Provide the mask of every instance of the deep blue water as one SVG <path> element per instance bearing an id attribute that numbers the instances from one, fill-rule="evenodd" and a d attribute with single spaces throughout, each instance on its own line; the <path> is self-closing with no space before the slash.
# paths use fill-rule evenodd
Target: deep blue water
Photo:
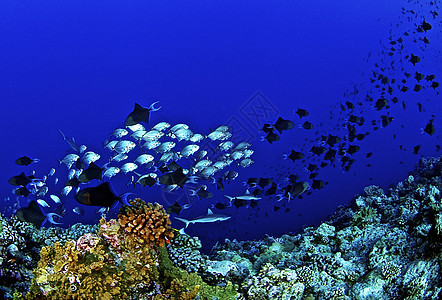
<path id="1" fill-rule="evenodd" d="M 325 188 L 289 202 L 277 202 L 274 196 L 264 197 L 257 208 L 231 208 L 218 212 L 231 215 L 231 219 L 223 223 L 191 225 L 186 232 L 200 237 L 207 246 L 225 238 L 256 239 L 265 234 L 280 235 L 324 220 L 339 205 L 346 204 L 367 185 L 376 184 L 385 188 L 405 177 L 421 157 L 440 155 L 436 147 L 440 142 L 440 88 L 414 92 L 414 72 L 436 75 L 435 81 L 441 81 L 441 22 L 430 13 L 439 3 L 392 1 L 321 1 L 241 1 L 216 1 L 181 3 L 166 0 L 160 3 L 103 1 L 2 1 L 0 13 L 0 47 L 1 151 L 2 171 L 0 177 L 3 212 L 12 213 L 7 206 L 17 202 L 23 207 L 34 197 L 16 199 L 7 180 L 23 171 L 45 175 L 69 149 L 57 129 L 104 156 L 97 162 L 104 165 L 109 154 L 101 145 L 114 129 L 122 126 L 136 101 L 145 107 L 158 100 L 162 108 L 151 115 L 151 125 L 163 121 L 188 124 L 193 131 L 207 134 L 220 124 L 229 124 L 240 139 L 248 139 L 252 144 L 254 164 L 247 169 L 235 168 L 240 176 L 222 192 L 209 185 L 216 196 L 212 199 L 197 199 L 180 193 L 163 193 L 160 187 L 136 189 L 136 196 L 167 206 L 176 199 L 193 205 L 179 217 L 191 218 L 205 214 L 209 205 L 225 200 L 222 194 L 237 195 L 244 193 L 243 181 L 252 176 L 281 178 L 291 173 L 309 177 L 304 169 L 312 159 L 296 163 L 281 158 L 292 150 L 305 152 L 320 141 L 321 135 L 337 134 L 344 138 L 349 111 L 342 111 L 339 104 L 347 101 L 360 102 L 354 114 L 366 119 L 357 131 L 370 133 L 364 140 L 351 142 L 362 148 L 352 156 L 356 159 L 348 173 L 343 171 L 337 158 L 334 165 L 320 169 L 318 178 L 328 182 Z M 399 82 L 407 71 L 413 75 L 407 81 L 411 91 L 402 93 L 395 87 L 393 95 L 385 94 L 389 100 L 396 95 L 400 102 L 377 112 L 373 107 L 374 103 L 365 101 L 367 92 L 377 101 L 381 90 L 369 81 L 373 71 L 386 74 Z M 295 128 L 281 134 L 281 140 L 272 144 L 261 140 L 263 123 L 274 123 L 278 116 L 294 121 L 297 125 L 309 120 L 316 127 L 311 131 Z M 76 222 L 95 223 L 98 219 L 97 208 L 78 205 L 71 194 L 63 202 L 68 212 L 63 221 L 65 226 Z M 119 194 L 129 190 L 125 185 L 129 176 L 122 175 L 111 180 Z M 393 123 L 374 131 L 371 119 L 379 122 L 381 114 L 394 117 Z M 404 49 L 389 56 L 390 40 L 404 37 Z M 24 167 L 13 162 L 24 155 L 40 159 L 39 163 Z M 67 169 L 61 165 L 55 174 L 61 176 L 59 185 L 50 187 L 50 193 L 59 194 Z M 436 132 L 431 136 L 420 131 L 433 117 Z M 434 27 L 424 34 L 415 31 L 425 18 Z M 404 56 L 417 53 L 423 60 L 414 66 Z M 293 113 L 299 108 L 307 109 L 310 114 L 301 120 Z M 71 211 L 77 205 L 87 211 L 83 217 Z M 359 92 L 356 96 L 348 96 L 354 85 Z M 418 154 L 412 154 L 415 145 L 422 145 Z M 426 47 L 421 39 L 425 36 L 431 41 Z M 181 222 L 173 221 L 173 227 L 181 228 Z M 423 111 L 419 112 L 417 102 L 423 103 Z M 404 70 L 397 66 L 402 58 Z M 365 158 L 367 152 L 373 152 L 373 157 Z M 400 106 L 403 100 L 407 106 L 405 110 Z M 275 204 L 282 208 L 274 213 Z M 3 202 L 8 195 L 11 201 Z M 113 209 L 113 217 L 119 209 Z"/>

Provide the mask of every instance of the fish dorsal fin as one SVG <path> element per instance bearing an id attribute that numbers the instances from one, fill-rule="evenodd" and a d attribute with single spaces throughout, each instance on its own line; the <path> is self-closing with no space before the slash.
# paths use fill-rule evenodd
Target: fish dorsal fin
<path id="1" fill-rule="evenodd" d="M 250 195 L 250 191 L 247 189 L 245 193 L 246 195 Z"/>
<path id="2" fill-rule="evenodd" d="M 207 214 L 209 215 L 212 215 L 213 213 L 211 209 L 209 207 L 208 212 Z"/>
<path id="3" fill-rule="evenodd" d="M 143 109 L 143 107 L 137 103 L 135 103 L 134 110 L 138 110 Z"/>

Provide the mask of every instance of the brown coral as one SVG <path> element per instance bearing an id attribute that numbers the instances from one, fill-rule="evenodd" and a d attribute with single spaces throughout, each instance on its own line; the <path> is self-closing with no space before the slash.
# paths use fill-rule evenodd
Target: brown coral
<path id="1" fill-rule="evenodd" d="M 135 236 L 140 243 L 147 243 L 156 245 L 162 247 L 164 247 L 166 243 L 169 244 L 174 235 L 171 226 L 169 216 L 160 204 L 156 203 L 155 204 L 147 203 L 137 197 L 136 199 L 130 201 L 131 206 L 123 206 L 118 217 L 119 222 L 126 232 Z"/>

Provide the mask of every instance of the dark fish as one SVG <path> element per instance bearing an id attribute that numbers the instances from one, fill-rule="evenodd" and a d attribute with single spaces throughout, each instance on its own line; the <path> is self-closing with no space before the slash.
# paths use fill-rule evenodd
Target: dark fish
<path id="1" fill-rule="evenodd" d="M 81 182 L 75 177 L 65 182 L 65 186 L 67 186 L 78 187 Z"/>
<path id="2" fill-rule="evenodd" d="M 273 209 L 274 212 L 278 211 L 278 209 L 279 211 L 281 207 L 277 206 L 274 206 Z"/>
<path id="3" fill-rule="evenodd" d="M 263 128 L 261 130 L 266 133 L 274 132 L 273 131 L 275 128 L 272 126 L 274 125 L 268 124 L 264 124 Z"/>
<path id="4" fill-rule="evenodd" d="M 413 150 L 414 155 L 415 154 L 419 154 L 418 153 L 421 147 L 421 145 L 416 145 Z"/>
<path id="5" fill-rule="evenodd" d="M 247 200 L 243 200 L 241 199 L 235 198 L 233 202 L 233 204 L 238 210 L 238 208 L 246 206 L 248 203 L 248 201 Z"/>
<path id="6" fill-rule="evenodd" d="M 23 172 L 19 175 L 18 175 L 11 177 L 8 181 L 11 185 L 18 186 L 25 186 L 29 183 L 32 182 L 32 179 L 24 174 L 24 172 Z"/>
<path id="7" fill-rule="evenodd" d="M 406 105 L 404 101 L 402 101 L 401 105 L 404 110 L 406 109 Z"/>
<path id="8" fill-rule="evenodd" d="M 357 145 L 350 145 L 347 151 L 350 155 L 352 155 L 360 150 L 360 147 Z"/>
<path id="9" fill-rule="evenodd" d="M 60 218 L 62 217 L 54 213 L 49 213 L 45 214 L 43 210 L 41 208 L 36 201 L 31 201 L 31 203 L 26 207 L 20 208 L 16 213 L 17 218 L 22 221 L 31 223 L 38 228 L 40 228 L 46 221 L 46 220 L 53 224 L 61 224 L 54 221 L 53 217 L 56 216 Z"/>
<path id="10" fill-rule="evenodd" d="M 419 102 L 417 103 L 419 112 L 422 112 L 422 108 L 423 108 L 421 103 Z"/>
<path id="11" fill-rule="evenodd" d="M 262 190 L 258 188 L 254 190 L 252 194 L 253 194 L 254 197 L 257 197 L 261 195 L 262 194 Z"/>
<path id="12" fill-rule="evenodd" d="M 285 158 L 288 158 L 292 160 L 294 163 L 297 160 L 299 160 L 303 158 L 304 158 L 304 154 L 300 152 L 295 152 L 297 151 L 292 150 L 290 154 L 285 156 L 287 157 Z"/>
<path id="13" fill-rule="evenodd" d="M 308 114 L 309 114 L 307 110 L 299 108 L 295 113 L 298 114 L 300 118 L 308 116 Z"/>
<path id="14" fill-rule="evenodd" d="M 315 189 L 317 189 L 318 190 L 323 188 L 324 186 L 324 181 L 320 180 L 318 180 L 314 179 L 312 184 L 312 188 Z"/>
<path id="15" fill-rule="evenodd" d="M 299 180 L 299 176 L 292 174 L 290 174 L 287 179 L 291 184 L 292 182 L 292 184 L 297 182 Z"/>
<path id="16" fill-rule="evenodd" d="M 75 167 L 79 170 L 83 170 L 87 168 L 85 167 L 87 167 L 85 163 L 82 162 L 80 158 L 78 158 L 75 164 Z"/>
<path id="17" fill-rule="evenodd" d="M 193 194 L 198 195 L 199 198 L 206 198 L 208 199 L 213 198 L 214 194 L 211 192 L 207 190 L 207 186 L 204 187 L 202 186 Z"/>
<path id="18" fill-rule="evenodd" d="M 24 186 L 19 188 L 18 188 L 14 190 L 14 194 L 19 195 L 17 196 L 22 196 L 26 198 L 31 192 L 25 187 Z"/>
<path id="19" fill-rule="evenodd" d="M 313 146 L 310 150 L 310 152 L 319 156 L 326 152 L 328 150 L 324 147 L 318 146 Z"/>
<path id="20" fill-rule="evenodd" d="M 284 118 L 279 117 L 276 122 L 273 126 L 277 129 L 279 133 L 281 133 L 285 130 L 288 130 L 294 128 L 295 125 L 292 121 L 283 119 Z"/>
<path id="21" fill-rule="evenodd" d="M 431 81 L 435 79 L 435 75 L 427 75 L 425 78 L 426 81 Z"/>
<path id="22" fill-rule="evenodd" d="M 159 182 L 162 184 L 170 186 L 171 185 L 177 185 L 182 188 L 186 182 L 187 182 L 188 178 L 183 172 L 182 168 L 179 169 L 173 172 L 164 174 L 159 178 Z"/>
<path id="23" fill-rule="evenodd" d="M 254 187 L 256 187 L 257 183 L 258 185 L 259 180 L 258 178 L 252 177 L 251 178 L 250 177 L 246 183 L 248 183 L 246 184 L 253 188 Z"/>
<path id="24" fill-rule="evenodd" d="M 397 102 L 398 104 L 399 99 L 397 97 L 393 97 L 391 100 L 392 102 L 396 104 Z"/>
<path id="25" fill-rule="evenodd" d="M 273 178 L 269 177 L 271 178 L 262 178 L 262 176 L 259 180 L 258 184 L 262 189 L 268 185 L 272 184 L 273 182 Z"/>
<path id="26" fill-rule="evenodd" d="M 428 23 L 424 20 L 421 26 L 422 28 L 425 32 L 432 29 L 432 25 Z"/>
<path id="27" fill-rule="evenodd" d="M 265 138 L 270 144 L 274 142 L 279 140 L 281 138 L 278 135 L 272 132 L 269 132 Z"/>
<path id="28" fill-rule="evenodd" d="M 131 205 L 127 202 L 126 198 L 129 193 L 127 193 L 121 196 L 117 195 L 109 182 L 105 182 L 95 187 L 91 187 L 85 188 L 79 191 L 75 196 L 76 201 L 82 204 L 90 206 L 94 206 L 111 207 L 116 201 L 120 201 L 127 205 Z"/>
<path id="29" fill-rule="evenodd" d="M 266 191 L 264 195 L 267 196 L 275 194 L 277 190 L 277 186 L 276 183 L 272 183 L 272 186 L 268 189 Z"/>
<path id="30" fill-rule="evenodd" d="M 372 152 L 368 152 L 366 155 L 367 158 L 371 157 L 373 153 Z"/>
<path id="31" fill-rule="evenodd" d="M 359 117 L 352 115 L 350 115 L 349 120 L 349 122 L 354 123 L 359 123 L 360 119 Z"/>
<path id="32" fill-rule="evenodd" d="M 311 162 L 307 168 L 310 172 L 312 172 L 316 170 L 317 168 L 318 170 L 318 166 L 314 164 L 311 164 Z"/>
<path id="33" fill-rule="evenodd" d="M 309 179 L 314 179 L 315 178 L 320 174 L 316 172 L 317 173 L 312 173 L 309 175 Z"/>
<path id="34" fill-rule="evenodd" d="M 382 122 L 382 126 L 385 127 L 392 122 L 394 118 L 389 116 L 383 115 L 381 117 Z"/>
<path id="35" fill-rule="evenodd" d="M 19 158 L 14 162 L 18 165 L 23 165 L 27 166 L 31 164 L 32 163 L 36 163 L 40 160 L 38 159 L 32 159 L 26 156 L 24 156 Z"/>
<path id="36" fill-rule="evenodd" d="M 389 101 L 383 98 L 381 98 L 377 100 L 375 104 L 375 107 L 378 111 L 387 106 L 388 102 Z"/>
<path id="37" fill-rule="evenodd" d="M 421 90 L 422 90 L 422 86 L 418 84 L 416 84 L 413 90 L 413 91 L 417 92 Z"/>
<path id="38" fill-rule="evenodd" d="M 223 203 L 217 202 L 219 203 L 217 203 L 213 206 L 218 209 L 225 209 L 229 207 L 230 207 L 230 206 Z"/>
<path id="39" fill-rule="evenodd" d="M 219 190 L 223 191 L 224 190 L 223 177 L 222 179 L 221 177 L 217 179 L 216 182 L 216 186 L 217 190 Z"/>
<path id="40" fill-rule="evenodd" d="M 90 181 L 94 179 L 101 180 L 102 178 L 102 173 L 103 169 L 95 164 L 96 163 L 91 162 L 88 167 L 87 169 L 83 170 L 81 174 L 78 176 L 78 180 L 82 183 L 85 183 Z"/>
<path id="41" fill-rule="evenodd" d="M 355 108 L 354 104 L 348 101 L 345 102 L 345 103 L 349 110 L 350 109 L 354 109 Z"/>
<path id="42" fill-rule="evenodd" d="M 415 67 L 415 64 L 421 61 L 421 58 L 418 56 L 414 56 L 416 55 L 411 54 L 410 61 Z"/>
<path id="43" fill-rule="evenodd" d="M 288 186 L 288 188 L 287 192 L 290 194 L 291 198 L 294 198 L 301 195 L 302 194 L 307 190 L 309 186 L 308 182 L 304 182 L 304 181 L 302 182 L 297 182 L 290 186 Z"/>
<path id="44" fill-rule="evenodd" d="M 314 127 L 312 123 L 308 121 L 305 121 L 303 125 L 302 126 L 304 129 L 309 130 L 313 129 Z"/>
<path id="45" fill-rule="evenodd" d="M 321 161 L 320 167 L 323 168 L 329 165 L 327 164 L 329 163 L 322 162 Z"/>
<path id="46" fill-rule="evenodd" d="M 426 125 L 424 129 L 424 131 L 430 135 L 430 136 L 434 134 L 435 133 L 435 129 L 433 123 L 434 119 L 430 119 Z"/>
<path id="47" fill-rule="evenodd" d="M 156 111 L 160 109 L 162 107 L 158 108 L 154 108 L 154 105 L 159 102 L 154 102 L 148 107 L 150 108 L 145 108 L 140 105 L 136 102 L 135 105 L 134 110 L 129 114 L 125 121 L 125 126 L 130 126 L 135 125 L 141 122 L 149 123 L 150 113 L 152 111 Z"/>
<path id="48" fill-rule="evenodd" d="M 329 135 L 326 142 L 330 147 L 332 147 L 336 144 L 340 142 L 341 140 L 338 136 L 334 136 L 329 134 Z"/>
<path id="49" fill-rule="evenodd" d="M 335 158 L 337 151 L 338 150 L 333 149 L 329 149 L 329 151 L 325 154 L 324 159 L 325 160 L 333 161 Z"/>
<path id="50" fill-rule="evenodd" d="M 144 186 L 148 186 L 151 187 L 157 183 L 157 179 L 151 176 L 140 176 L 140 178 L 135 182 Z"/>
<path id="51" fill-rule="evenodd" d="M 258 206 L 259 202 L 254 200 L 250 201 L 250 205 L 249 203 L 250 208 L 254 209 L 254 208 Z"/>
<path id="52" fill-rule="evenodd" d="M 426 37 L 425 36 L 422 40 L 425 44 L 429 44 L 430 42 L 428 38 Z"/>
<path id="53" fill-rule="evenodd" d="M 433 81 L 431 85 L 432 88 L 435 89 L 438 87 L 439 87 L 440 84 L 438 82 L 434 81 Z"/>
<path id="54" fill-rule="evenodd" d="M 422 80 L 424 77 L 424 75 L 416 71 L 415 73 L 415 77 L 414 77 L 418 82 Z"/>
<path id="55" fill-rule="evenodd" d="M 170 214 L 170 213 L 174 213 L 178 215 L 179 215 L 180 211 L 181 213 L 182 208 L 176 200 L 173 205 L 169 206 L 166 210 L 166 212 Z"/>

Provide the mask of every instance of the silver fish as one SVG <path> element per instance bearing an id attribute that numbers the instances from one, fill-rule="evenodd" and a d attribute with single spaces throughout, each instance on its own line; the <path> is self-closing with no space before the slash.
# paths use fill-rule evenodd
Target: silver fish
<path id="1" fill-rule="evenodd" d="M 79 156 L 76 154 L 68 154 L 59 162 L 65 164 L 68 168 L 69 170 L 75 162 L 79 159 Z"/>
<path id="2" fill-rule="evenodd" d="M 50 197 L 55 203 L 60 204 L 61 204 L 61 201 L 59 197 L 55 195 L 50 195 Z"/>
<path id="3" fill-rule="evenodd" d="M 180 123 L 173 126 L 173 127 L 169 129 L 169 132 L 173 133 L 181 129 L 189 129 L 189 126 L 185 124 Z"/>
<path id="4" fill-rule="evenodd" d="M 71 191 L 73 188 L 72 186 L 66 186 L 62 189 L 61 193 L 63 196 L 67 196 Z"/>
<path id="5" fill-rule="evenodd" d="M 115 140 L 113 140 L 108 142 L 107 142 L 105 146 L 104 147 L 104 148 L 110 150 L 108 151 L 113 151 L 116 145 L 119 141 Z"/>
<path id="6" fill-rule="evenodd" d="M 215 131 L 226 132 L 230 130 L 231 129 L 227 126 L 225 125 L 222 125 L 218 126 L 215 130 Z"/>
<path id="7" fill-rule="evenodd" d="M 156 140 L 152 141 L 148 141 L 143 144 L 142 147 L 145 148 L 149 150 L 155 149 L 157 147 L 161 145 L 161 142 L 160 142 Z"/>
<path id="8" fill-rule="evenodd" d="M 148 154 L 140 154 L 134 162 L 141 165 L 146 164 L 154 160 L 154 157 L 152 155 Z"/>
<path id="9" fill-rule="evenodd" d="M 190 130 L 185 128 L 182 128 L 176 131 L 171 134 L 170 135 L 171 138 L 175 138 L 179 141 L 185 140 L 189 140 L 193 135 L 193 134 Z"/>
<path id="10" fill-rule="evenodd" d="M 159 146 L 155 148 L 155 152 L 156 151 L 160 153 L 163 153 L 168 152 L 173 148 L 175 147 L 176 143 L 171 141 L 167 142 L 162 143 L 160 146 Z"/>
<path id="11" fill-rule="evenodd" d="M 248 167 L 254 163 L 254 161 L 253 160 L 249 158 L 244 158 L 246 159 L 242 159 L 239 164 L 241 166 L 245 168 L 246 167 Z"/>
<path id="12" fill-rule="evenodd" d="M 67 176 L 68 180 L 72 180 L 70 179 L 74 178 L 75 174 L 76 174 L 76 170 L 74 169 L 70 169 Z"/>
<path id="13" fill-rule="evenodd" d="M 142 139 L 147 142 L 150 141 L 154 141 L 160 139 L 163 135 L 164 137 L 164 132 L 159 131 L 155 130 L 151 130 L 144 135 Z"/>
<path id="14" fill-rule="evenodd" d="M 165 122 L 161 122 L 152 127 L 152 129 L 158 131 L 162 131 L 170 127 L 171 125 L 169 123 Z"/>
<path id="15" fill-rule="evenodd" d="M 85 145 L 80 145 L 79 149 L 79 153 L 82 154 L 87 148 L 87 146 Z"/>
<path id="16" fill-rule="evenodd" d="M 74 207 L 72 211 L 78 215 L 84 215 L 84 213 L 83 209 L 79 208 L 81 207 L 75 206 L 77 207 Z"/>
<path id="17" fill-rule="evenodd" d="M 188 157 L 191 155 L 192 155 L 197 151 L 199 150 L 199 146 L 194 144 L 191 144 L 186 146 L 179 152 L 179 156 L 187 158 Z"/>
<path id="18" fill-rule="evenodd" d="M 224 141 L 226 142 L 222 142 L 218 144 L 217 149 L 217 150 L 222 151 L 227 151 L 231 149 L 234 145 L 235 144 L 231 141 Z"/>
<path id="19" fill-rule="evenodd" d="M 139 140 L 143 139 L 143 136 L 146 135 L 147 131 L 145 130 L 138 130 L 134 132 L 131 135 L 131 137 L 139 141 Z"/>
<path id="20" fill-rule="evenodd" d="M 53 176 L 54 175 L 56 171 L 55 168 L 51 168 L 48 174 L 48 176 Z"/>
<path id="21" fill-rule="evenodd" d="M 242 158 L 243 158 L 244 154 L 242 151 L 235 151 L 230 154 L 230 158 L 234 160 L 238 160 Z"/>
<path id="22" fill-rule="evenodd" d="M 200 170 L 204 169 L 205 168 L 211 164 L 212 162 L 210 160 L 206 159 L 207 160 L 202 160 L 196 163 L 194 167 L 195 169 Z"/>
<path id="23" fill-rule="evenodd" d="M 120 169 L 117 167 L 111 167 L 107 168 L 104 172 L 102 176 L 108 178 L 110 178 L 114 176 L 120 172 Z"/>
<path id="24" fill-rule="evenodd" d="M 84 154 L 82 159 L 85 164 L 88 165 L 92 162 L 96 162 L 101 156 L 95 152 L 89 151 Z"/>
<path id="25" fill-rule="evenodd" d="M 138 124 L 126 126 L 128 128 L 133 132 L 140 130 L 145 130 L 144 126 L 138 123 Z"/>
<path id="26" fill-rule="evenodd" d="M 240 143 L 236 146 L 235 146 L 234 150 L 240 151 L 244 151 L 245 150 L 251 146 L 251 144 L 246 142 L 242 142 Z"/>
<path id="27" fill-rule="evenodd" d="M 175 160 L 176 156 L 177 156 L 176 153 L 175 153 L 171 151 L 167 152 L 166 152 L 162 154 L 159 160 L 160 162 L 164 162 L 165 163 L 169 162 L 173 160 Z"/>
<path id="28" fill-rule="evenodd" d="M 122 128 L 118 128 L 114 130 L 112 134 L 115 138 L 120 138 L 127 135 L 128 133 L 128 131 L 126 129 Z"/>
<path id="29" fill-rule="evenodd" d="M 128 174 L 127 173 L 132 171 L 138 168 L 138 165 L 134 164 L 136 163 L 129 162 L 127 163 L 125 163 L 120 169 L 124 174 Z"/>
<path id="30" fill-rule="evenodd" d="M 215 167 L 213 166 L 209 166 L 205 168 L 199 173 L 199 177 L 200 176 L 204 178 L 207 179 L 216 173 L 219 170 Z"/>
<path id="31" fill-rule="evenodd" d="M 127 153 L 134 149 L 136 145 L 133 141 L 125 140 L 121 140 L 117 142 L 113 150 L 118 153 Z"/>
<path id="32" fill-rule="evenodd" d="M 41 206 L 44 207 L 50 207 L 47 203 L 47 202 L 42 199 L 39 199 L 35 201 Z"/>
<path id="33" fill-rule="evenodd" d="M 197 133 L 196 134 L 192 134 L 194 135 L 190 137 L 189 140 L 191 142 L 196 143 L 201 141 L 204 140 L 205 136 L 201 134 Z"/>
<path id="34" fill-rule="evenodd" d="M 124 160 L 128 158 L 128 155 L 124 154 L 125 153 L 122 153 L 112 156 L 110 160 L 113 161 L 119 162 Z"/>
<path id="35" fill-rule="evenodd" d="M 69 140 L 59 128 L 58 130 L 62 136 L 64 141 L 66 141 L 71 148 L 77 152 L 80 152 L 80 148 L 76 143 L 74 138 L 72 138 Z"/>
<path id="36" fill-rule="evenodd" d="M 199 160 L 200 160 L 206 156 L 208 152 L 209 151 L 204 150 L 200 150 L 196 155 L 196 159 Z"/>
<path id="37" fill-rule="evenodd" d="M 248 149 L 244 150 L 243 149 L 243 154 L 244 154 L 243 158 L 249 158 L 254 152 L 254 150 Z"/>

